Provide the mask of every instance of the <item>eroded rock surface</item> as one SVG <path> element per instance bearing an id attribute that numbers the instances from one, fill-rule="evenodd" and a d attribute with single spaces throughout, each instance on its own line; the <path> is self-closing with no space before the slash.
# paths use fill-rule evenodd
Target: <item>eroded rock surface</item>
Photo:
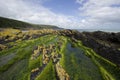
<path id="1" fill-rule="evenodd" d="M 40 67 L 35 68 L 31 70 L 31 74 L 30 79 L 32 80 L 36 80 L 34 79 L 38 76 L 36 75 L 40 75 L 40 74 L 44 69 L 50 61 L 51 59 L 53 63 L 55 67 L 54 66 L 56 73 L 56 79 L 61 80 L 70 80 L 70 77 L 69 76 L 63 68 L 59 63 L 59 62 L 61 58 L 61 54 L 59 53 L 61 49 L 62 44 L 63 43 L 58 40 L 57 43 L 57 45 L 56 45 L 53 43 L 46 46 L 45 45 L 41 46 L 38 46 L 34 48 L 33 53 L 31 57 L 31 61 L 32 60 L 38 59 L 36 58 L 40 56 L 41 54 L 42 56 L 42 66 Z M 58 48 L 58 52 L 57 50 Z"/>
<path id="2" fill-rule="evenodd" d="M 97 53 L 101 56 L 109 60 L 114 63 L 118 66 L 120 66 L 120 32 L 116 33 L 111 33 L 99 31 L 93 32 L 81 32 L 81 33 L 76 31 L 68 30 L 66 32 L 65 30 L 62 34 L 61 32 L 61 35 L 67 36 L 71 38 L 73 42 L 76 42 L 75 39 L 80 40 L 81 40 L 84 45 L 91 48 Z"/>

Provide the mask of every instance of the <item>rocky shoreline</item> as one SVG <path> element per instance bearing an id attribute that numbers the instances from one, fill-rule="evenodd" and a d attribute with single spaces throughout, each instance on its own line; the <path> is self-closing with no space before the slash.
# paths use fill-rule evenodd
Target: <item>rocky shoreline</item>
<path id="1" fill-rule="evenodd" d="M 101 73 L 105 79 L 113 79 L 115 75 L 118 80 L 119 80 L 120 60 L 120 33 L 111 33 L 99 31 L 93 32 L 80 32 L 73 30 L 55 30 L 51 29 L 37 30 L 32 30 L 24 32 L 14 29 L 11 31 L 7 30 L 5 31 L 1 31 L 0 34 L 0 49 L 1 53 L 0 55 L 4 55 L 1 60 L 4 59 L 3 62 L 6 58 L 6 63 L 9 61 L 4 54 L 6 53 L 5 51 L 14 49 L 11 53 L 7 52 L 7 56 L 12 57 L 8 54 L 12 54 L 16 51 L 17 56 L 16 57 L 15 63 L 20 56 L 20 60 L 24 59 L 30 65 L 26 65 L 26 68 L 28 68 L 28 72 L 30 79 L 31 80 L 38 80 L 42 78 L 42 77 L 46 78 L 47 79 L 49 77 L 44 77 L 46 74 L 50 74 L 48 76 L 53 80 L 53 78 L 57 79 L 58 80 L 70 80 L 72 79 L 79 80 L 75 78 L 87 78 L 82 76 L 79 77 L 78 74 L 83 74 L 86 76 L 90 74 L 88 73 L 93 73 L 94 77 L 98 69 L 97 73 L 100 74 L 99 69 Z M 107 63 L 107 61 L 111 61 L 113 63 Z M 8 67 L 7 66 L 5 70 L 2 71 L 6 71 Z M 99 75 L 97 75 L 96 74 L 97 78 L 99 78 Z M 10 68 L 13 65 L 9 65 Z M 90 66 L 93 69 L 89 69 Z M 112 73 L 113 77 L 110 77 Z M 17 63 L 19 64 L 19 60 Z M 3 69 L 1 66 L 1 70 Z M 98 56 L 94 56 L 97 55 L 98 53 Z M 22 64 L 21 67 L 23 67 Z M 105 67 L 108 66 L 108 68 Z M 84 71 L 86 72 L 81 72 Z M 1 79 L 4 80 L 6 79 Z"/>
<path id="2" fill-rule="evenodd" d="M 75 41 L 75 39 L 77 40 L 81 40 L 84 45 L 91 48 L 97 53 L 101 56 L 116 64 L 116 66 L 119 66 L 120 68 L 120 32 L 116 33 L 112 33 L 99 31 L 91 32 L 79 32 L 71 30 L 67 30 L 63 32 L 62 32 L 61 36 L 62 35 L 66 36 L 71 37 L 72 41 L 76 42 Z"/>
<path id="3" fill-rule="evenodd" d="M 42 30 L 31 30 L 23 33 L 19 30 L 15 30 L 15 31 L 14 35 L 13 33 L 11 34 L 5 34 L 5 31 L 3 31 L 3 34 L 1 31 L 1 35 L 4 34 L 4 36 L 1 36 L 0 39 L 0 50 L 5 50 L 3 49 L 12 48 L 10 47 L 15 46 L 15 44 L 13 45 L 9 45 L 6 43 L 10 42 L 15 41 L 13 42 L 18 42 L 24 40 L 34 39 L 39 37 L 42 36 L 50 34 L 54 34 L 59 35 L 66 36 L 70 38 L 75 42 L 75 38 L 77 40 L 83 41 L 81 42 L 86 46 L 91 48 L 97 53 L 101 56 L 109 60 L 114 63 L 118 66 L 120 66 L 120 32 L 116 33 L 104 32 L 100 31 L 90 32 L 80 32 L 73 30 L 66 30 L 68 29 L 62 30 L 56 30 L 48 29 L 44 29 Z M 6 30 L 7 33 L 8 33 L 8 30 Z"/>
<path id="4" fill-rule="evenodd" d="M 59 41 L 60 39 L 57 41 L 57 47 L 55 44 L 51 44 L 47 46 L 43 45 L 45 46 L 36 46 L 36 47 L 33 51 L 33 53 L 31 57 L 31 61 L 32 60 L 38 59 L 36 58 L 40 56 L 41 54 L 42 56 L 42 60 L 41 58 L 42 62 L 42 65 L 39 67 L 35 68 L 31 70 L 30 80 L 35 80 L 36 77 L 41 74 L 41 73 L 44 69 L 50 62 L 51 60 L 53 64 L 54 65 L 56 78 L 58 80 L 70 80 L 70 78 L 68 74 L 65 70 L 61 65 L 60 63 L 60 59 L 62 58 L 61 54 L 58 52 L 60 52 L 61 48 L 61 47 L 63 43 Z M 60 50 L 58 51 L 56 50 Z"/>

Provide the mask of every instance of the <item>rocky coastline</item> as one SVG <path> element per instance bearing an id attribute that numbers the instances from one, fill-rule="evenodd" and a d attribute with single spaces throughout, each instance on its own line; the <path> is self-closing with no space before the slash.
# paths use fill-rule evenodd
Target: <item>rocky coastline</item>
<path id="1" fill-rule="evenodd" d="M 91 48 L 97 53 L 101 56 L 109 60 L 114 63 L 118 66 L 120 66 L 120 32 L 116 33 L 104 32 L 100 31 L 90 32 L 79 32 L 75 30 L 71 30 L 67 29 L 63 30 L 56 30 L 48 29 L 45 29 L 41 30 L 31 30 L 23 33 L 22 31 L 18 30 L 17 29 L 15 34 L 7 34 L 3 36 L 0 37 L 0 50 L 1 50 L 5 49 L 10 48 L 15 45 L 11 45 L 13 46 L 6 44 L 6 43 L 14 41 L 18 42 L 22 40 L 26 40 L 38 38 L 38 37 L 50 34 L 55 34 L 69 37 L 70 38 L 75 42 L 75 39 L 78 40 L 82 41 L 83 45 L 84 45 Z M 2 33 L 1 34 L 2 36 Z"/>
<path id="2" fill-rule="evenodd" d="M 116 66 L 119 66 L 120 68 L 120 32 L 116 33 L 104 32 L 100 31 L 90 32 L 81 32 L 70 30 L 65 30 L 67 31 L 63 31 L 62 30 L 61 35 L 67 36 L 72 38 L 70 39 L 73 39 L 72 41 L 76 42 L 75 41 L 74 39 L 78 40 L 81 40 L 83 44 L 84 45 L 91 48 L 97 53 L 101 56 L 107 59 L 116 64 Z"/>
<path id="3" fill-rule="evenodd" d="M 94 71 L 96 74 L 96 69 L 100 75 L 102 75 L 101 79 L 105 77 L 105 80 L 109 79 L 108 78 L 112 80 L 114 75 L 119 80 L 120 64 L 120 32 L 116 33 L 112 33 L 99 31 L 91 32 L 80 32 L 73 30 L 66 30 L 68 29 L 60 30 L 49 29 L 37 30 L 29 30 L 25 32 L 20 31 L 22 30 L 10 29 L 12 30 L 5 30 L 0 32 L 0 47 L 1 55 L 1 65 L 2 65 L 4 61 L 4 65 L 0 68 L 5 74 L 8 67 L 15 66 L 16 68 L 16 65 L 12 65 L 6 64 L 9 59 L 12 59 L 11 55 L 9 54 L 16 55 L 14 61 L 21 64 L 19 60 L 24 60 L 30 65 L 26 65 L 26 68 L 28 68 L 29 79 L 32 80 L 38 80 L 43 78 L 47 79 L 47 77 L 43 77 L 47 74 L 51 79 L 55 78 L 58 80 L 71 80 L 75 78 L 75 77 L 80 79 L 75 79 L 75 80 L 84 79 L 88 77 L 79 76 L 75 76 L 79 74 L 87 76 L 89 71 L 94 75 Z M 107 59 L 111 63 L 112 64 L 107 63 Z M 8 50 L 12 50 L 11 51 L 6 52 L 4 52 Z M 5 78 L 4 76 L 2 80 L 5 80 L 6 76 Z M 3 67 L 7 66 L 9 66 L 4 69 Z M 10 75 L 11 79 L 14 78 L 14 74 L 12 78 Z M 100 56 L 100 57 L 94 55 L 96 54 Z M 86 73 L 80 71 L 82 70 L 86 72 Z M 90 66 L 93 69 L 89 69 Z M 5 75 L 2 72 L 1 75 Z M 97 76 L 96 78 L 99 78 L 98 74 Z M 100 70 L 101 73 L 99 73 Z M 78 46 L 81 45 L 83 46 Z M 23 66 L 22 64 L 21 67 Z M 75 70 L 77 69 L 78 71 Z M 113 76 L 110 75 L 112 74 Z"/>

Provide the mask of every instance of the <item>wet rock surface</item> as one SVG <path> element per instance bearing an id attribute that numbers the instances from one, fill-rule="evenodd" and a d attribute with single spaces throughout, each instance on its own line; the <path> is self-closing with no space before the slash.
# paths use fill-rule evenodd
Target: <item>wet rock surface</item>
<path id="1" fill-rule="evenodd" d="M 93 56 L 88 56 L 86 55 L 90 53 L 89 52 L 85 55 L 83 56 L 86 56 L 88 60 L 87 59 L 83 60 L 83 64 L 82 63 L 79 67 L 78 65 L 81 60 L 79 59 L 84 57 L 79 55 L 85 53 L 81 52 L 75 48 L 77 45 L 77 43 L 80 43 L 82 46 L 82 43 L 86 46 L 93 49 L 96 53 L 112 62 L 116 64 L 115 68 L 120 66 L 120 33 L 108 33 L 99 31 L 95 32 L 80 32 L 82 33 L 72 30 L 51 30 L 45 29 L 47 30 L 32 30 L 25 32 L 24 33 L 20 31 L 10 32 L 11 34 L 4 32 L 2 33 L 0 32 L 0 42 L 0 50 L 3 50 L 1 53 L 3 52 L 3 54 L 0 55 L 2 55 L 5 53 L 9 53 L 13 54 L 14 52 L 18 55 L 12 55 L 5 54 L 9 56 L 2 56 L 1 60 L 2 62 L 8 65 L 7 63 L 11 60 L 14 60 L 10 66 L 8 67 L 6 67 L 5 65 L 6 69 L 2 71 L 4 71 L 8 69 L 14 63 L 19 63 L 19 58 L 20 60 L 24 59 L 26 61 L 25 65 L 26 65 L 24 72 L 19 72 L 21 71 L 15 72 L 21 75 L 22 73 L 26 73 L 26 68 L 29 73 L 30 80 L 36 80 L 40 75 L 41 77 L 42 72 L 44 73 L 50 62 L 52 64 L 51 68 L 53 68 L 53 77 L 55 74 L 56 80 L 68 80 L 72 79 L 76 76 L 77 77 L 79 76 L 77 72 L 78 69 L 79 73 L 84 67 L 82 67 L 84 63 L 86 68 L 80 74 L 81 76 L 84 73 L 85 77 L 89 72 L 89 61 L 88 63 L 85 63 L 85 60 L 88 61 L 93 58 L 91 57 Z M 12 80 L 17 78 L 15 76 L 13 73 L 11 73 L 12 70 L 10 68 L 10 71 L 7 75 L 10 73 L 12 74 Z M 8 50 L 14 46 L 15 47 L 11 53 L 9 50 L 8 52 L 4 52 L 4 50 Z M 119 75 L 119 71 L 116 72 L 116 70 L 113 72 L 109 72 L 114 76 L 114 72 L 115 72 L 115 74 Z M 24 69 L 24 65 L 21 65 L 22 63 L 16 67 L 15 69 L 17 70 L 19 66 Z M 66 44 L 69 43 L 69 41 L 71 45 L 68 47 L 64 47 L 62 46 L 67 46 Z M 112 79 L 109 75 L 105 73 L 104 75 L 109 78 Z M 94 71 L 95 67 L 91 72 L 91 73 L 95 73 L 94 75 L 96 74 L 95 70 Z M 4 69 L 4 65 L 5 64 L 1 64 L 2 66 L 1 70 Z M 61 52 L 62 48 L 64 49 L 62 50 L 67 49 L 63 53 Z M 96 80 L 98 80 L 99 76 L 98 75 Z M 62 59 L 64 59 L 63 61 L 63 63 L 61 63 Z M 48 72 L 52 73 L 52 70 Z M 69 54 L 65 55 L 63 55 L 67 53 Z M 87 73 L 85 73 L 83 72 L 86 71 Z M 73 74 L 77 74 L 78 75 L 73 75 Z M 65 64 L 64 62 L 65 59 L 65 61 L 66 63 Z M 109 71 L 109 69 L 105 69 L 107 70 Z M 118 80 L 119 80 L 119 76 L 118 76 Z M 79 77 L 79 79 L 83 79 L 81 78 Z M 29 40 L 28 41 L 28 42 L 25 41 Z M 86 47 L 85 50 L 87 50 Z M 67 60 L 69 61 L 67 62 L 66 62 Z M 79 61 L 78 62 L 78 63 L 75 62 Z M 27 64 L 28 62 L 29 66 Z M 66 65 L 66 66 L 63 65 L 66 64 Z M 115 69 L 111 68 L 112 69 L 114 70 Z M 75 70 L 73 71 L 72 71 L 73 69 Z M 69 72 L 70 70 L 71 70 L 71 72 Z M 98 73 L 99 74 L 101 75 L 102 74 Z M 19 75 L 16 76 L 19 77 Z M 7 79 L 3 79 L 4 80 L 8 79 L 6 78 Z M 95 80 L 93 79 L 92 79 L 90 80 Z M 5 75 L 5 77 L 4 78 L 7 76 Z M 48 77 L 49 78 L 51 75 Z M 66 39 L 66 43 L 65 42 Z M 71 56 L 70 54 L 71 52 Z M 65 57 L 66 55 L 66 59 Z M 29 62 L 28 60 L 29 58 Z M 5 63 L 4 61 L 5 59 Z"/>
<path id="2" fill-rule="evenodd" d="M 36 30 L 31 30 L 24 32 L 23 32 L 19 30 L 13 29 L 7 30 L 9 29 L 1 31 L 0 35 L 3 35 L 1 36 L 0 37 L 0 50 L 3 50 L 7 48 L 11 48 L 12 46 L 16 46 L 14 45 L 8 45 L 7 43 L 11 42 L 15 41 L 13 42 L 18 42 L 24 40 L 34 39 L 39 37 L 42 36 L 49 34 L 55 34 L 60 35 L 67 36 L 71 38 L 72 38 L 73 41 L 76 41 L 73 39 L 77 39 L 82 41 L 84 45 L 89 47 L 93 49 L 94 49 L 94 51 L 102 56 L 119 65 L 120 65 L 120 32 L 116 33 L 111 33 L 99 31 L 91 32 L 81 32 L 81 33 L 74 30 L 54 30 L 50 29 Z"/>
<path id="3" fill-rule="evenodd" d="M 2 50 L 10 48 L 17 45 L 14 45 L 16 44 L 10 45 L 6 43 L 15 41 L 18 42 L 24 40 L 34 39 L 39 37 L 42 36 L 49 34 L 54 34 L 61 35 L 65 36 L 70 37 L 73 42 L 76 42 L 76 40 L 81 40 L 84 45 L 91 48 L 97 53 L 103 57 L 106 58 L 116 64 L 120 66 L 120 32 L 116 33 L 111 33 L 99 31 L 93 32 L 80 32 L 73 30 L 65 29 L 67 30 L 54 30 L 50 29 L 36 30 L 30 30 L 26 32 L 23 32 L 19 30 L 14 30 L 14 29 L 10 31 L 14 31 L 15 32 L 11 32 L 8 30 L 2 31 L 1 34 L 2 36 L 0 38 L 0 50 Z M 36 51 L 35 49 L 33 56 L 35 57 L 32 57 L 33 59 L 38 56 L 39 56 L 39 53 L 36 53 L 40 51 L 37 49 Z M 47 59 L 48 60 L 49 60 L 49 56 L 45 61 L 46 61 L 45 63 L 47 63 Z M 61 45 L 61 43 L 57 43 L 60 45 Z M 44 55 L 44 57 L 46 56 L 47 58 L 47 55 Z M 60 49 L 59 45 L 58 48 Z"/>
<path id="4" fill-rule="evenodd" d="M 57 75 L 59 78 L 59 80 L 70 80 L 70 78 L 68 74 L 59 63 L 58 61 L 55 66 L 57 74 Z"/>
<path id="5" fill-rule="evenodd" d="M 43 64 L 41 67 L 37 68 L 36 68 L 31 71 L 30 80 L 35 80 L 35 79 L 37 76 L 38 75 L 42 72 L 42 69 L 43 71 L 46 66 L 46 64 Z"/>
<path id="6" fill-rule="evenodd" d="M 55 65 L 54 66 L 56 72 L 55 76 L 56 74 L 56 79 L 59 80 L 70 80 L 70 78 L 68 74 L 67 73 L 59 63 L 59 62 L 62 57 L 60 53 L 58 52 L 61 50 L 62 42 L 58 41 L 57 40 L 57 45 L 53 44 L 50 44 L 46 46 L 44 45 L 45 46 L 40 46 L 34 47 L 33 53 L 31 57 L 31 61 L 32 60 L 38 59 L 36 58 L 40 56 L 41 54 L 42 56 L 42 66 L 40 67 L 35 68 L 31 70 L 30 80 L 35 80 L 35 79 L 39 74 L 40 76 L 40 74 L 44 69 L 50 61 L 51 60 L 53 61 L 51 62 Z M 57 51 L 58 48 L 59 51 Z"/>
<path id="7" fill-rule="evenodd" d="M 80 40 L 81 40 L 84 45 L 91 48 L 97 53 L 103 57 L 109 60 L 114 63 L 118 66 L 120 66 L 120 32 L 116 33 L 111 33 L 99 31 L 93 32 L 81 32 L 81 33 L 76 31 L 68 30 L 69 31 L 65 31 L 64 34 L 66 36 L 71 37 L 72 41 L 75 42 L 76 42 L 75 39 Z M 61 35 L 63 35 L 62 33 Z"/>

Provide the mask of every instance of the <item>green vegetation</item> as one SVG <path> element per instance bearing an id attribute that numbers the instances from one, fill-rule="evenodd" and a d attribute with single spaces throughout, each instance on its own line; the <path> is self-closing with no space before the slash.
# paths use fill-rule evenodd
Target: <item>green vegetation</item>
<path id="1" fill-rule="evenodd" d="M 29 62 L 30 60 L 29 65 L 30 70 L 34 69 L 34 68 L 42 66 L 42 55 L 40 55 L 37 59 L 33 60 L 30 59 Z"/>
<path id="2" fill-rule="evenodd" d="M 7 56 L 11 55 L 12 54 L 16 54 L 13 57 L 13 58 L 6 62 L 6 64 L 0 66 L 0 76 L 3 78 L 0 80 L 7 80 L 7 79 L 11 80 L 15 79 L 20 80 L 30 78 L 27 76 L 30 76 L 30 71 L 34 68 L 38 66 L 41 66 L 41 61 L 40 61 L 42 57 L 42 55 L 40 56 L 35 60 L 31 61 L 30 58 L 33 51 L 32 51 L 34 47 L 35 46 L 39 45 L 43 45 L 43 43 L 47 43 L 46 44 L 53 40 L 54 41 L 55 36 L 53 35 L 48 35 L 32 40 L 28 40 L 22 41 L 12 48 L 5 50 L 1 51 L 0 54 L 1 59 L 4 55 L 4 57 Z M 46 38 L 49 38 L 47 41 Z M 15 74 L 16 72 L 17 74 Z M 16 75 L 16 77 L 14 76 Z"/>
<path id="3" fill-rule="evenodd" d="M 12 19 L 11 19 L 0 17 L 0 28 L 8 28 L 21 29 L 58 29 L 58 27 L 51 25 L 42 25 L 32 24 L 25 22 L 20 21 Z"/>
<path id="4" fill-rule="evenodd" d="M 64 50 L 64 56 L 63 54 L 64 58 L 65 59 L 61 59 L 65 61 L 62 61 L 63 66 L 67 72 L 70 76 L 71 79 L 74 80 L 81 80 L 79 79 L 88 80 L 102 80 L 102 78 L 100 74 L 99 70 L 95 64 L 93 63 L 91 59 L 84 55 L 84 53 L 81 49 L 76 47 L 74 48 L 72 48 L 70 42 L 67 42 L 66 47 Z"/>
<path id="5" fill-rule="evenodd" d="M 19 30 L 13 29 L 9 30 L 5 30 L 2 32 L 0 32 L 0 36 L 1 36 L 3 40 L 8 39 L 8 42 L 2 43 L 2 45 L 7 46 L 7 48 L 0 51 L 0 80 L 48 80 L 55 80 L 59 77 L 60 79 L 65 78 L 66 78 L 67 75 L 67 79 L 74 80 L 119 80 L 120 78 L 120 68 L 113 63 L 102 57 L 89 48 L 84 46 L 81 41 L 76 40 L 76 42 L 73 42 L 70 38 L 65 36 L 61 36 L 59 32 L 52 30 L 30 30 L 29 32 L 25 32 L 23 33 Z M 59 71 L 63 76 L 58 75 Z M 58 70 L 58 73 L 56 69 L 60 69 L 61 71 Z M 12 36 L 13 37 L 16 39 L 11 39 Z M 9 41 L 9 39 L 11 40 L 13 41 Z M 11 36 L 11 37 L 7 37 L 10 36 Z"/>
<path id="6" fill-rule="evenodd" d="M 36 76 L 38 77 L 34 80 L 41 80 L 39 79 L 48 80 L 56 80 L 55 73 L 55 71 L 52 61 L 50 61 L 42 72 L 39 76 Z"/>
<path id="7" fill-rule="evenodd" d="M 91 49 L 84 46 L 83 46 L 81 42 L 78 43 L 78 44 L 81 48 L 82 49 L 83 49 L 88 57 L 90 57 L 93 61 L 98 67 L 102 75 L 103 79 L 108 80 L 119 80 L 120 76 L 119 77 L 120 73 L 120 69 L 116 67 L 117 66 L 113 63 L 105 59 L 97 54 Z"/>

